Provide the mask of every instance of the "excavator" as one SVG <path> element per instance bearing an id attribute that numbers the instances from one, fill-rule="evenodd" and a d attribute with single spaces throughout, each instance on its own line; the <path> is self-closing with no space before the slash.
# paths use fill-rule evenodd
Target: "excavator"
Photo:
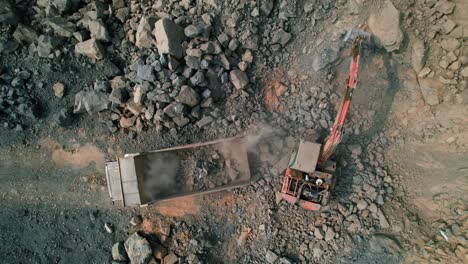
<path id="1" fill-rule="evenodd" d="M 336 162 L 329 160 L 342 139 L 346 118 L 350 107 L 353 94 L 357 88 L 359 64 L 363 47 L 370 44 L 370 33 L 357 29 L 352 29 L 347 32 L 343 42 L 352 43 L 351 52 L 351 60 L 349 72 L 349 77 L 338 109 L 336 118 L 329 135 L 322 146 L 322 144 L 300 140 L 298 147 L 292 154 L 284 176 L 281 191 L 282 198 L 288 202 L 293 204 L 297 204 L 304 209 L 312 211 L 317 211 L 328 204 L 333 190 L 336 183 Z"/>

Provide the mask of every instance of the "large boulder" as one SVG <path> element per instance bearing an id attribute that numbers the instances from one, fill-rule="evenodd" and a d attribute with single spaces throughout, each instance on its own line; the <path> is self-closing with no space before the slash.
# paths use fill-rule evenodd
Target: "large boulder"
<path id="1" fill-rule="evenodd" d="M 75 52 L 82 55 L 95 59 L 100 59 L 104 58 L 104 48 L 101 43 L 97 40 L 93 38 L 86 41 L 78 43 L 75 46 Z"/>
<path id="2" fill-rule="evenodd" d="M 387 0 L 382 8 L 374 12 L 369 16 L 368 23 L 370 29 L 374 35 L 376 39 L 377 44 L 385 49 L 389 52 L 394 51 L 399 49 L 401 44 L 403 40 L 403 34 L 400 28 L 400 14 L 391 1 Z"/>
<path id="3" fill-rule="evenodd" d="M 171 20 L 167 18 L 163 18 L 155 23 L 154 32 L 153 32 L 156 39 L 156 44 L 159 52 L 161 53 L 170 54 L 180 60 L 183 56 L 183 52 L 182 43 L 185 38 L 184 29 L 178 25 Z"/>
<path id="4" fill-rule="evenodd" d="M 136 232 L 126 240 L 124 245 L 129 258 L 131 264 L 149 264 L 153 260 L 151 247 L 149 243 L 145 238 L 141 236 Z"/>
<path id="5" fill-rule="evenodd" d="M 75 95 L 75 100 L 73 113 L 82 113 L 86 112 L 91 113 L 97 112 L 108 109 L 110 104 L 109 100 L 108 95 L 102 92 L 93 90 L 89 91 L 81 91 Z"/>
<path id="6" fill-rule="evenodd" d="M 136 41 L 135 45 L 140 48 L 150 48 L 155 45 L 155 40 L 153 36 L 153 31 L 157 18 L 153 16 L 143 16 L 141 19 L 137 29 L 136 36 Z"/>

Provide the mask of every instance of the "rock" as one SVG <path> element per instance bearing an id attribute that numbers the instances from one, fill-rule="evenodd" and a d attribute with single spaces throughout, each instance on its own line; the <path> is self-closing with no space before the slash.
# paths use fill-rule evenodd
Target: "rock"
<path id="1" fill-rule="evenodd" d="M 460 73 L 462 77 L 468 78 L 468 67 L 464 67 L 463 70 L 462 69 Z"/>
<path id="2" fill-rule="evenodd" d="M 369 240 L 369 250 L 372 252 L 377 253 L 381 253 L 387 251 L 391 253 L 392 254 L 397 254 L 401 251 L 401 247 L 398 241 L 392 236 L 384 234 L 374 234 Z"/>
<path id="3" fill-rule="evenodd" d="M 304 4 L 303 8 L 305 13 L 309 13 L 313 11 L 315 3 L 315 0 L 306 0 L 305 2 L 304 0 Z"/>
<path id="4" fill-rule="evenodd" d="M 153 16 L 143 16 L 141 19 L 136 32 L 135 38 L 136 40 L 135 45 L 140 48 L 150 48 L 153 46 L 155 46 L 156 42 L 153 35 L 154 26 L 157 20 L 157 18 Z"/>
<path id="5" fill-rule="evenodd" d="M 321 230 L 319 228 L 315 228 L 314 230 L 314 234 L 315 238 L 318 238 L 316 239 L 320 240 L 324 239 L 324 237 Z"/>
<path id="6" fill-rule="evenodd" d="M 205 81 L 205 77 L 203 71 L 199 70 L 190 78 L 190 82 L 194 85 L 196 86 L 201 84 Z"/>
<path id="7" fill-rule="evenodd" d="M 187 66 L 191 68 L 196 70 L 200 69 L 200 64 L 201 60 L 200 57 L 190 56 L 185 56 L 185 59 L 184 57 Z"/>
<path id="8" fill-rule="evenodd" d="M 438 105 L 439 103 L 439 95 L 440 91 L 443 87 L 443 84 L 439 81 L 434 79 L 426 78 L 424 79 L 420 79 L 418 80 L 423 97 L 426 103 L 433 106 L 434 105 Z"/>
<path id="9" fill-rule="evenodd" d="M 377 213 L 378 215 L 380 226 L 385 229 L 390 228 L 390 225 L 386 217 L 381 209 L 379 208 Z"/>
<path id="10" fill-rule="evenodd" d="M 222 51 L 221 47 L 215 42 L 211 41 L 210 42 L 202 43 L 204 44 L 200 45 L 200 49 L 206 54 L 220 54 Z"/>
<path id="11" fill-rule="evenodd" d="M 230 73 L 230 80 L 236 88 L 237 89 L 241 89 L 245 87 L 246 87 L 249 82 L 249 81 L 248 77 L 246 73 L 238 69 L 236 70 L 232 70 Z"/>
<path id="12" fill-rule="evenodd" d="M 114 88 L 110 94 L 109 96 L 109 100 L 114 103 L 117 104 L 123 104 L 127 102 L 129 98 L 129 94 L 127 90 L 123 88 Z"/>
<path id="13" fill-rule="evenodd" d="M 378 209 L 378 207 L 373 203 L 371 203 L 368 208 L 370 212 L 375 213 L 377 213 Z"/>
<path id="14" fill-rule="evenodd" d="M 167 264 L 176 264 L 178 263 L 178 259 L 177 255 L 175 255 L 172 251 L 171 253 L 164 257 L 164 262 L 162 263 Z"/>
<path id="15" fill-rule="evenodd" d="M 439 12 L 446 15 L 453 13 L 454 9 L 456 5 L 455 3 L 444 0 L 441 0 L 436 3 L 434 8 Z"/>
<path id="16" fill-rule="evenodd" d="M 84 31 L 78 31 L 73 33 L 73 35 L 75 38 L 76 39 L 80 42 L 82 42 L 89 38 L 89 34 L 88 32 L 83 30 Z"/>
<path id="17" fill-rule="evenodd" d="M 35 31 L 31 28 L 22 24 L 19 24 L 13 34 L 14 39 L 20 43 L 25 44 L 33 43 L 37 41 L 38 37 Z"/>
<path id="18" fill-rule="evenodd" d="M 228 34 L 222 33 L 221 33 L 217 38 L 219 42 L 222 46 L 227 47 L 227 44 L 228 46 L 230 40 L 228 36 L 226 35 Z"/>
<path id="19" fill-rule="evenodd" d="M 42 35 L 38 38 L 37 51 L 39 56 L 44 58 L 48 58 L 51 54 L 53 51 L 56 45 L 55 41 L 50 36 Z"/>
<path id="20" fill-rule="evenodd" d="M 86 41 L 78 43 L 75 46 L 75 52 L 82 55 L 95 59 L 100 59 L 104 58 L 104 49 L 100 42 L 93 38 Z"/>
<path id="21" fill-rule="evenodd" d="M 58 125 L 63 127 L 67 126 L 71 124 L 73 120 L 73 111 L 72 109 L 67 107 L 68 108 L 63 108 L 59 110 L 56 114 L 53 115 L 53 121 Z"/>
<path id="22" fill-rule="evenodd" d="M 456 25 L 452 20 L 448 19 L 442 26 L 442 28 L 445 34 L 449 34 L 456 26 Z"/>
<path id="23" fill-rule="evenodd" d="M 289 42 L 292 37 L 292 35 L 281 28 L 278 30 L 273 34 L 272 41 L 273 44 L 279 44 L 283 46 L 284 46 Z"/>
<path id="24" fill-rule="evenodd" d="M 192 88 L 186 85 L 183 85 L 177 97 L 177 101 L 187 105 L 190 107 L 193 107 L 199 104 L 200 98 L 197 92 Z"/>
<path id="25" fill-rule="evenodd" d="M 143 101 L 146 94 L 146 90 L 143 85 L 138 84 L 135 86 L 135 90 L 133 96 L 133 100 L 135 104 L 141 104 Z"/>
<path id="26" fill-rule="evenodd" d="M 393 51 L 398 50 L 402 42 L 403 38 L 403 34 L 400 28 L 400 16 L 399 12 L 395 7 L 390 0 L 386 0 L 384 7 L 373 13 L 369 16 L 368 23 L 370 29 L 374 35 L 376 39 L 377 44 L 385 48 L 389 52 Z"/>
<path id="27" fill-rule="evenodd" d="M 274 6 L 274 0 L 262 0 L 261 3 L 260 8 L 263 13 L 267 16 L 269 16 Z"/>
<path id="28" fill-rule="evenodd" d="M 112 259 L 116 261 L 120 261 L 125 262 L 129 260 L 128 257 L 127 252 L 126 254 L 124 243 L 122 242 L 118 242 L 114 244 L 112 248 Z"/>
<path id="29" fill-rule="evenodd" d="M 109 108 L 109 101 L 108 96 L 104 93 L 95 90 L 89 91 L 82 90 L 75 95 L 74 113 L 84 113 L 86 110 L 89 114 L 101 111 Z"/>
<path id="30" fill-rule="evenodd" d="M 56 16 L 58 17 L 52 17 L 48 18 L 48 23 L 52 28 L 57 35 L 64 37 L 72 37 L 74 32 L 76 31 L 76 26 L 62 17 Z"/>
<path id="31" fill-rule="evenodd" d="M 340 47 L 338 42 L 337 41 L 333 41 L 333 42 L 323 44 L 316 50 L 314 56 L 312 60 L 312 67 L 314 71 L 318 71 L 326 67 L 330 64 L 336 61 L 338 58 Z"/>
<path id="32" fill-rule="evenodd" d="M 182 43 L 185 38 L 184 31 L 180 26 L 176 24 L 171 20 L 167 18 L 163 18 L 156 22 L 154 29 L 154 36 L 155 36 L 158 50 L 160 53 L 171 54 L 178 59 L 182 59 L 183 55 Z"/>
<path id="33" fill-rule="evenodd" d="M 53 85 L 53 87 L 54 93 L 56 97 L 61 98 L 62 98 L 64 94 L 65 88 L 64 84 L 60 82 L 58 82 Z"/>
<path id="34" fill-rule="evenodd" d="M 368 205 L 368 203 L 364 200 L 362 199 L 358 201 L 357 205 L 356 205 L 359 210 L 361 210 L 361 211 L 366 209 Z"/>
<path id="35" fill-rule="evenodd" d="M 153 260 L 151 247 L 148 241 L 136 232 L 126 240 L 124 245 L 129 258 L 132 264 L 149 264 L 152 259 Z"/>
<path id="36" fill-rule="evenodd" d="M 185 26 L 184 32 L 185 36 L 189 37 L 187 38 L 193 38 L 202 35 L 203 31 L 203 28 L 199 26 L 194 25 L 190 25 L 186 27 Z"/>
<path id="37" fill-rule="evenodd" d="M 424 59 L 425 53 L 424 41 L 419 39 L 413 43 L 412 50 L 412 65 L 415 71 L 418 73 L 424 68 L 425 63 Z"/>
<path id="38" fill-rule="evenodd" d="M 142 65 L 137 67 L 137 80 L 140 82 L 144 81 L 153 82 L 156 80 L 156 75 L 155 75 L 153 66 L 149 65 Z"/>
<path id="39" fill-rule="evenodd" d="M 105 229 L 107 233 L 111 234 L 115 231 L 114 230 L 113 226 L 109 223 L 105 223 L 104 225 L 104 229 Z"/>
<path id="40" fill-rule="evenodd" d="M 19 48 L 19 43 L 18 43 L 14 41 L 10 41 L 6 40 L 7 41 L 0 41 L 0 53 L 9 53 L 14 51 Z"/>
<path id="41" fill-rule="evenodd" d="M 239 46 L 239 42 L 236 38 L 232 38 L 234 39 L 231 39 L 228 45 L 228 47 L 231 51 L 235 51 L 238 47 Z"/>
<path id="42" fill-rule="evenodd" d="M 453 38 L 449 38 L 441 41 L 441 44 L 442 48 L 448 51 L 454 51 L 460 47 L 461 46 L 460 42 L 457 39 Z"/>
<path id="43" fill-rule="evenodd" d="M 201 128 L 206 126 L 214 121 L 213 117 L 209 116 L 205 116 L 197 122 L 196 125 Z"/>
<path id="44" fill-rule="evenodd" d="M 281 257 L 283 258 L 280 258 L 279 263 L 282 264 L 293 264 L 293 262 L 289 259 L 285 257 Z"/>
<path id="45" fill-rule="evenodd" d="M 164 113 L 173 118 L 183 114 L 185 107 L 182 103 L 178 102 L 173 102 L 164 108 Z"/>
<path id="46" fill-rule="evenodd" d="M 120 22 L 125 23 L 128 18 L 130 15 L 130 11 L 131 11 L 129 7 L 123 7 L 125 8 L 121 8 L 117 10 L 116 9 L 115 16 Z"/>
<path id="47" fill-rule="evenodd" d="M 130 118 L 122 117 L 120 118 L 119 123 L 119 124 L 121 128 L 129 128 L 133 126 L 135 124 L 136 118 L 135 116 L 134 116 Z"/>
<path id="48" fill-rule="evenodd" d="M 329 242 L 333 240 L 335 235 L 335 233 L 333 229 L 334 228 L 328 227 L 327 231 L 325 233 L 325 241 Z"/>
<path id="49" fill-rule="evenodd" d="M 91 34 L 91 37 L 95 39 L 100 40 L 107 42 L 110 41 L 110 35 L 105 25 L 101 19 L 90 19 L 87 23 L 88 28 Z"/>
<path id="50" fill-rule="evenodd" d="M 54 7 L 61 12 L 63 12 L 67 11 L 71 9 L 73 5 L 72 0 L 49 0 L 49 5 Z"/>
<path id="51" fill-rule="evenodd" d="M 1 2 L 0 0 L 0 23 L 3 24 L 14 25 L 18 24 L 19 20 L 16 14 L 16 11 L 14 7 L 10 1 L 6 0 L 2 0 Z"/>
<path id="52" fill-rule="evenodd" d="M 269 263 L 274 263 L 278 258 L 278 257 L 275 253 L 270 250 L 267 250 L 266 254 L 265 255 L 265 260 Z"/>

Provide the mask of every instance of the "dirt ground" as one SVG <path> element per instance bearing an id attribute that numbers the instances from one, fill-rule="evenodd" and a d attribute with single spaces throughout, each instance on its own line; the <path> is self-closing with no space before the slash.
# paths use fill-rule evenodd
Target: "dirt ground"
<path id="1" fill-rule="evenodd" d="M 358 88 L 354 94 L 345 135 L 333 158 L 338 164 L 337 185 L 330 205 L 320 212 L 309 212 L 278 199 L 283 169 L 275 167 L 297 137 L 322 143 L 330 129 L 349 69 L 349 47 L 343 46 L 327 66 L 315 72 L 313 67 L 322 48 L 337 46 L 347 29 L 368 23 L 369 14 L 381 9 L 387 1 L 284 1 L 276 0 L 271 16 L 259 16 L 258 36 L 281 24 L 292 34 L 292 40 L 278 50 L 271 48 L 271 41 L 260 45 L 248 70 L 251 84 L 248 89 L 230 91 L 216 103 L 220 121 L 203 128 L 190 124 L 175 131 L 148 127 L 132 139 L 125 128 L 112 133 L 107 127 L 110 111 L 74 115 L 71 125 L 64 127 L 55 125 L 53 115 L 63 107 L 73 107 L 76 92 L 92 86 L 96 79 L 111 79 L 113 67 L 126 74 L 136 52 L 131 52 L 120 42 L 109 44 L 106 59 L 95 61 L 71 52 L 49 59 L 32 55 L 26 45 L 12 53 L 1 52 L 2 68 L 12 72 L 27 71 L 35 74 L 27 81 L 35 85 L 31 91 L 41 107 L 41 116 L 36 119 L 24 118 L 22 131 L 0 126 L 0 255 L 3 263 L 112 263 L 112 244 L 138 231 L 152 243 L 154 257 L 160 261 L 171 252 L 182 258 L 179 263 L 467 263 L 467 219 L 468 168 L 466 151 L 468 146 L 468 114 L 467 77 L 460 72 L 468 66 L 461 59 L 467 56 L 468 2 L 461 0 L 448 1 L 457 5 L 450 14 L 439 15 L 434 4 L 442 1 L 391 1 L 398 11 L 403 40 L 399 48 L 391 53 L 378 45 L 365 49 L 361 62 Z M 250 141 L 252 184 L 243 188 L 153 204 L 146 207 L 126 208 L 110 201 L 105 178 L 105 162 L 128 154 L 246 134 Z M 422 82 L 412 63 L 413 47 L 417 38 L 425 41 L 425 64 L 438 76 L 457 75 L 437 90 L 438 104 L 430 104 L 421 90 Z M 203 1 L 186 1 L 214 12 L 220 21 L 227 21 L 235 5 L 248 16 L 240 28 L 250 23 L 252 9 L 263 1 L 231 1 L 216 11 Z M 454 37 L 462 43 L 454 52 L 461 66 L 455 69 L 438 65 L 451 53 L 443 49 L 442 41 Z M 296 14 L 282 22 L 278 17 L 282 8 L 293 3 L 297 6 Z M 450 34 L 438 29 L 434 38 L 430 33 L 448 18 L 457 25 Z M 108 26 L 116 37 L 127 38 L 128 22 L 119 30 L 119 25 Z M 66 84 L 65 97 L 57 98 L 51 88 L 57 81 Z M 14 27 L 2 25 L 1 40 L 11 39 Z M 17 1 L 34 13 L 35 1 Z M 132 225 L 129 220 L 136 215 L 142 215 L 142 224 Z M 129 15 L 139 19 L 144 9 L 136 7 Z M 311 2 L 315 11 L 305 12 L 303 6 Z M 178 1 L 148 1 L 166 3 L 168 8 Z M 72 40 L 63 45 L 73 51 Z M 268 256 L 270 252 L 277 257 L 271 262 Z M 462 27 L 462 36 L 453 35 Z M 358 209 L 363 200 L 365 209 Z"/>

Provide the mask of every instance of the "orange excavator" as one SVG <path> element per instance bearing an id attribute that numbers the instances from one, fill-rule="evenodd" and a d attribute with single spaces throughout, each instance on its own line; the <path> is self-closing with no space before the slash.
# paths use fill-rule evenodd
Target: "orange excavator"
<path id="1" fill-rule="evenodd" d="M 341 141 L 344 130 L 344 126 L 354 92 L 357 87 L 358 77 L 359 63 L 363 47 L 370 43 L 370 33 L 356 29 L 352 29 L 346 34 L 344 42 L 352 42 L 351 55 L 350 73 L 333 127 L 323 146 L 320 144 L 301 140 L 298 147 L 291 156 L 288 167 L 285 172 L 281 193 L 283 199 L 290 203 L 297 204 L 304 209 L 314 211 L 320 210 L 324 206 L 328 204 L 331 196 L 331 191 L 335 188 L 336 179 L 335 175 L 336 163 L 330 159 L 337 146 Z"/>

